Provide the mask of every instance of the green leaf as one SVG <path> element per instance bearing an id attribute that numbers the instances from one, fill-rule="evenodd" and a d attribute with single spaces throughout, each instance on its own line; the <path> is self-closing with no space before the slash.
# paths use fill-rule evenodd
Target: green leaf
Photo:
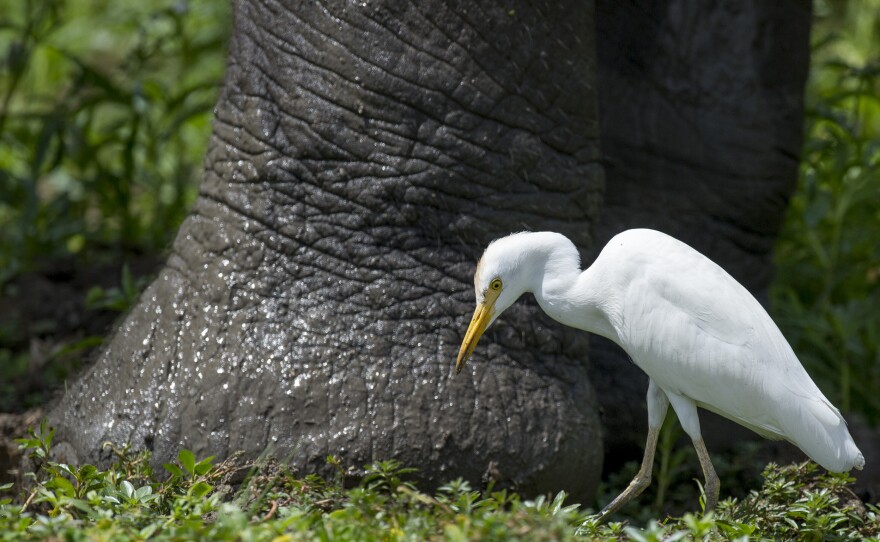
<path id="1" fill-rule="evenodd" d="M 39 434 L 37 436 L 41 442 L 41 444 L 47 451 L 50 447 L 54 437 L 55 429 L 48 426 L 48 422 L 46 418 L 43 418 L 41 421 Z"/>
<path id="2" fill-rule="evenodd" d="M 87 292 L 85 301 L 86 307 L 92 309 L 101 307 L 105 297 L 105 292 L 103 288 L 99 286 L 92 286 Z"/>
<path id="3" fill-rule="evenodd" d="M 145 540 L 151 537 L 157 531 L 161 524 L 157 522 L 156 523 L 152 523 L 139 531 L 139 536 Z"/>
<path id="4" fill-rule="evenodd" d="M 75 489 L 73 485 L 70 481 L 65 478 L 61 476 L 56 476 L 52 481 L 52 486 L 60 491 L 64 496 L 71 497 L 75 496 Z"/>
<path id="5" fill-rule="evenodd" d="M 53 360 L 60 358 L 60 357 L 81 352 L 101 345 L 104 341 L 103 337 L 97 336 L 89 336 L 72 343 L 64 345 L 63 347 L 52 353 L 51 358 Z"/>
<path id="6" fill-rule="evenodd" d="M 205 482 L 201 481 L 195 484 L 191 487 L 187 493 L 189 495 L 196 498 L 201 498 L 206 495 L 213 489 L 211 485 Z"/>
<path id="7" fill-rule="evenodd" d="M 87 481 L 91 480 L 95 478 L 100 478 L 101 473 L 98 470 L 96 466 L 89 464 L 80 467 L 77 474 L 77 478 L 82 481 Z"/>
<path id="8" fill-rule="evenodd" d="M 184 474 L 182 470 L 176 465 L 169 463 L 164 463 L 163 468 L 170 473 L 175 477 L 182 478 Z"/>
<path id="9" fill-rule="evenodd" d="M 94 515 L 95 513 L 94 509 L 86 502 L 80 499 L 67 499 L 66 503 L 82 511 L 89 515 Z"/>
<path id="10" fill-rule="evenodd" d="M 139 500 L 139 501 L 152 494 L 152 487 L 148 485 L 140 487 L 136 490 L 134 495 L 135 499 Z"/>
<path id="11" fill-rule="evenodd" d="M 138 291 L 133 276 L 127 263 L 123 265 L 121 279 L 122 290 L 126 298 L 131 299 L 137 296 Z"/>
<path id="12" fill-rule="evenodd" d="M 133 485 L 127 480 L 123 480 L 121 483 L 122 491 L 126 498 L 130 499 L 134 496 L 135 490 Z"/>
<path id="13" fill-rule="evenodd" d="M 190 450 L 182 449 L 178 455 L 178 459 L 181 464 L 187 472 L 194 476 L 195 474 L 195 463 L 196 463 L 194 454 Z"/>
<path id="14" fill-rule="evenodd" d="M 16 441 L 21 449 L 32 449 L 40 447 L 40 441 L 36 439 L 19 438 L 14 440 Z"/>
<path id="15" fill-rule="evenodd" d="M 216 456 L 212 455 L 202 460 L 195 465 L 194 470 L 195 474 L 202 476 L 206 474 L 211 470 L 212 466 L 212 462 L 215 457 Z"/>

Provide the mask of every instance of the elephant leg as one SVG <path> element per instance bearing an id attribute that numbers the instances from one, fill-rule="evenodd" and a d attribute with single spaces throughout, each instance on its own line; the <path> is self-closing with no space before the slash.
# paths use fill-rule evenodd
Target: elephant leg
<path id="1" fill-rule="evenodd" d="M 355 466 L 390 457 L 417 468 L 425 482 L 440 483 L 459 476 L 478 482 L 491 463 L 502 480 L 528 493 L 564 490 L 589 499 L 601 470 L 601 441 L 593 393 L 584 365 L 585 343 L 525 305 L 485 338 L 494 370 L 458 379 L 449 378 L 472 295 L 473 263 L 482 247 L 495 237 L 525 228 L 558 230 L 585 246 L 601 199 L 602 177 L 598 154 L 592 3 L 579 0 L 494 2 L 399 1 L 288 3 L 271 0 L 235 1 L 233 38 L 198 200 L 177 235 L 166 266 L 124 320 L 93 367 L 78 379 L 50 415 L 62 439 L 89 460 L 99 460 L 101 443 L 108 440 L 152 449 L 154 464 L 172 460 L 181 447 L 222 457 L 241 449 L 253 458 L 268 448 L 306 471 L 331 472 L 324 459 L 330 453 Z"/>

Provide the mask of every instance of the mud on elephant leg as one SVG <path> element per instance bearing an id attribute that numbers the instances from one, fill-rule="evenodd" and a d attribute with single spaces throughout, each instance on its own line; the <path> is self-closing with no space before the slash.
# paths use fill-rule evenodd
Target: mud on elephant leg
<path id="1" fill-rule="evenodd" d="M 563 231 L 580 246 L 587 246 L 603 180 L 598 166 L 592 7 L 589 2 L 519 2 L 503 7 L 486 2 L 390 2 L 302 4 L 293 9 L 273 0 L 237 2 L 230 58 L 199 199 L 177 236 L 167 265 L 123 323 L 97 362 L 70 390 L 51 415 L 59 434 L 87 459 L 98 459 L 103 440 L 126 441 L 153 449 L 156 464 L 169 459 L 183 446 L 199 454 L 260 453 L 267 447 L 309 470 L 321 470 L 330 452 L 353 466 L 392 457 L 417 468 L 430 483 L 463 476 L 477 482 L 492 463 L 495 475 L 530 493 L 565 489 L 585 499 L 594 490 L 601 467 L 601 439 L 593 392 L 586 375 L 586 337 L 551 323 L 532 305 L 518 305 L 484 340 L 467 374 L 450 379 L 455 355 L 473 306 L 471 277 L 479 249 L 494 237 L 527 228 Z"/>

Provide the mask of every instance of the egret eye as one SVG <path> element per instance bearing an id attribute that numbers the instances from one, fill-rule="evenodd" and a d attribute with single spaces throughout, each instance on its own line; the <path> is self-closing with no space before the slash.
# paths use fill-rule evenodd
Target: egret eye
<path id="1" fill-rule="evenodd" d="M 490 283 L 490 288 L 495 291 L 500 291 L 502 287 L 502 283 L 501 279 L 497 278 Z"/>

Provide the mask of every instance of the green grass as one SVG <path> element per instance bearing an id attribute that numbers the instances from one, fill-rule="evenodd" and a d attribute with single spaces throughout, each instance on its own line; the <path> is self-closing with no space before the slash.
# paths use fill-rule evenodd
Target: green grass
<path id="1" fill-rule="evenodd" d="M 658 521 L 598 523 L 591 510 L 565 502 L 565 493 L 527 500 L 509 491 L 475 490 L 462 480 L 453 480 L 433 492 L 422 491 L 408 479 L 413 471 L 392 460 L 374 463 L 361 470 L 344 468 L 336 458 L 327 458 L 337 473 L 328 480 L 315 475 L 301 476 L 290 466 L 271 459 L 245 463 L 235 456 L 216 465 L 211 457 L 198 460 L 189 450 L 180 451 L 177 461 L 155 474 L 149 465 L 149 452 L 136 452 L 106 444 L 114 459 L 106 471 L 91 465 L 63 465 L 50 460 L 53 431 L 44 424 L 19 442 L 38 469 L 27 475 L 28 484 L 0 486 L 0 492 L 14 495 L 17 500 L 0 499 L 0 540 L 182 540 L 275 541 L 302 540 L 331 541 L 602 540 L 876 540 L 880 529 L 877 507 L 862 504 L 849 490 L 849 477 L 824 473 L 812 462 L 781 467 L 771 464 L 765 469 L 763 486 L 742 499 L 727 499 L 713 514 L 691 513 Z"/>

